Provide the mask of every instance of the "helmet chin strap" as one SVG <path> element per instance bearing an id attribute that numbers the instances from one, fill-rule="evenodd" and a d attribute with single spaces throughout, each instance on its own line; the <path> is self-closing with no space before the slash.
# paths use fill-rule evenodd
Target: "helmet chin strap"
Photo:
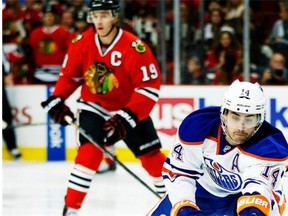
<path id="1" fill-rule="evenodd" d="M 111 28 L 107 34 L 103 36 L 100 36 L 104 38 L 109 36 L 111 32 L 112 32 L 115 27 L 116 29 L 116 25 L 114 23 Z"/>

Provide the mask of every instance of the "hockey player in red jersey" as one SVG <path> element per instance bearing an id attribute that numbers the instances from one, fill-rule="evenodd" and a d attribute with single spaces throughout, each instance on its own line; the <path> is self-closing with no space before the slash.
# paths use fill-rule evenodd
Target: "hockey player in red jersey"
<path id="1" fill-rule="evenodd" d="M 46 110 L 55 121 L 63 125 L 68 125 L 64 117 L 69 116 L 74 119 L 74 115 L 63 102 L 81 85 L 81 94 L 78 104 L 77 123 L 100 145 L 112 145 L 122 139 L 137 158 L 141 161 L 141 165 L 153 179 L 160 193 L 165 191 L 161 173 L 162 167 L 166 157 L 160 150 L 161 144 L 149 114 L 158 100 L 161 80 L 159 66 L 149 47 L 132 34 L 122 29 L 117 26 L 119 5 L 117 0 L 91 0 L 88 20 L 94 24 L 96 31 L 89 30 L 77 38 L 70 46 L 52 96 L 40 104 Z M 65 198 L 65 205 L 63 215 L 77 215 L 94 176 L 103 158 L 103 152 L 79 133 L 80 146 L 75 161 L 75 165 L 71 173 Z"/>
<path id="2" fill-rule="evenodd" d="M 236 80 L 229 88 L 225 94 L 221 107 L 209 107 L 193 112 L 184 119 L 179 128 L 173 145 L 163 167 L 163 176 L 167 193 L 157 205 L 149 212 L 148 216 L 168 215 L 173 216 L 237 216 L 274 216 L 285 215 L 285 198 L 281 184 L 288 164 L 288 145 L 282 132 L 265 121 L 266 107 L 266 100 L 262 88 L 258 83 L 242 82 Z"/>
<path id="3" fill-rule="evenodd" d="M 35 65 L 35 71 L 33 75 L 33 84 L 47 84 L 54 85 L 58 79 L 62 63 L 70 43 L 70 32 L 62 26 L 57 23 L 57 16 L 58 12 L 57 8 L 53 5 L 47 4 L 43 9 L 43 25 L 36 28 L 32 31 L 29 37 L 29 44 L 33 51 L 33 62 Z"/>

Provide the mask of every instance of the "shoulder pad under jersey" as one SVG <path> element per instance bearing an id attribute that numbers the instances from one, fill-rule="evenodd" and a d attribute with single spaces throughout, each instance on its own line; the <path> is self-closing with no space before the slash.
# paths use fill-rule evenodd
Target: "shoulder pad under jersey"
<path id="1" fill-rule="evenodd" d="M 200 142 L 204 140 L 207 136 L 212 136 L 216 137 L 220 123 L 220 107 L 216 106 L 218 107 L 209 107 L 197 110 L 193 112 L 186 117 L 181 124 L 179 128 L 179 135 L 181 139 L 182 140 L 186 142 Z"/>
<path id="2" fill-rule="evenodd" d="M 286 140 L 283 134 L 280 130 L 268 123 L 268 122 L 264 121 L 262 125 L 254 136 L 249 139 L 245 144 L 241 145 L 241 148 L 245 151 L 251 154 L 265 158 L 278 159 L 288 158 L 288 145 Z"/>

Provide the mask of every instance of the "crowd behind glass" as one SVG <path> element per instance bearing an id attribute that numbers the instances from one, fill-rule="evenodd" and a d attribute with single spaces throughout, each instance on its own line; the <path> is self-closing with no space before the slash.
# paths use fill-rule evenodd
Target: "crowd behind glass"
<path id="1" fill-rule="evenodd" d="M 89 9 L 89 1 L 83 0 L 52 0 L 48 1 L 34 0 L 19 1 L 15 0 L 6 0 L 5 5 L 2 10 L 3 34 L 3 49 L 11 65 L 11 73 L 6 75 L 5 79 L 7 83 L 22 84 L 53 84 L 56 80 L 52 77 L 47 78 L 49 82 L 41 82 L 41 77 L 45 71 L 49 70 L 53 74 L 57 74 L 69 45 L 74 38 L 91 26 L 86 21 L 86 16 Z M 243 0 L 204 0 L 202 6 L 200 0 L 180 0 L 180 41 L 181 51 L 180 56 L 181 84 L 192 85 L 224 85 L 229 84 L 236 79 L 243 80 L 243 22 L 244 4 Z M 250 46 L 250 81 L 259 83 L 263 85 L 288 85 L 288 80 L 287 66 L 288 58 L 288 1 L 262 1 L 250 0 Z M 174 61 L 173 56 L 173 25 L 174 15 L 173 0 L 165 0 L 165 26 L 160 25 L 159 18 L 159 13 L 163 13 L 163 7 L 159 9 L 159 0 L 119 0 L 124 8 L 121 12 L 121 27 L 136 34 L 151 47 L 160 62 L 162 58 L 159 52 L 159 43 L 164 33 L 165 43 L 165 62 L 162 72 L 165 78 L 162 84 L 173 84 Z M 59 33 L 55 41 L 45 36 L 45 32 L 39 37 L 39 28 L 47 28 L 47 35 L 56 29 Z M 41 54 L 45 54 L 46 58 L 41 58 Z"/>

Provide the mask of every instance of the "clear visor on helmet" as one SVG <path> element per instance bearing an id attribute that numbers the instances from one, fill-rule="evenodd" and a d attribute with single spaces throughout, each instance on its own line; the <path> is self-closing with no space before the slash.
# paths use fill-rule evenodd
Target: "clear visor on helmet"
<path id="1" fill-rule="evenodd" d="M 255 128 L 259 126 L 260 122 L 260 114 L 243 114 L 235 112 L 231 112 L 230 114 L 224 115 L 222 117 L 223 122 L 225 125 L 226 126 L 232 129 L 236 129 L 243 130 Z"/>
<path id="2" fill-rule="evenodd" d="M 96 22 L 99 21 L 105 22 L 106 21 L 110 21 L 115 19 L 115 16 L 114 18 L 111 10 L 98 10 L 96 11 L 92 11 L 88 13 L 88 15 L 90 23 Z"/>

